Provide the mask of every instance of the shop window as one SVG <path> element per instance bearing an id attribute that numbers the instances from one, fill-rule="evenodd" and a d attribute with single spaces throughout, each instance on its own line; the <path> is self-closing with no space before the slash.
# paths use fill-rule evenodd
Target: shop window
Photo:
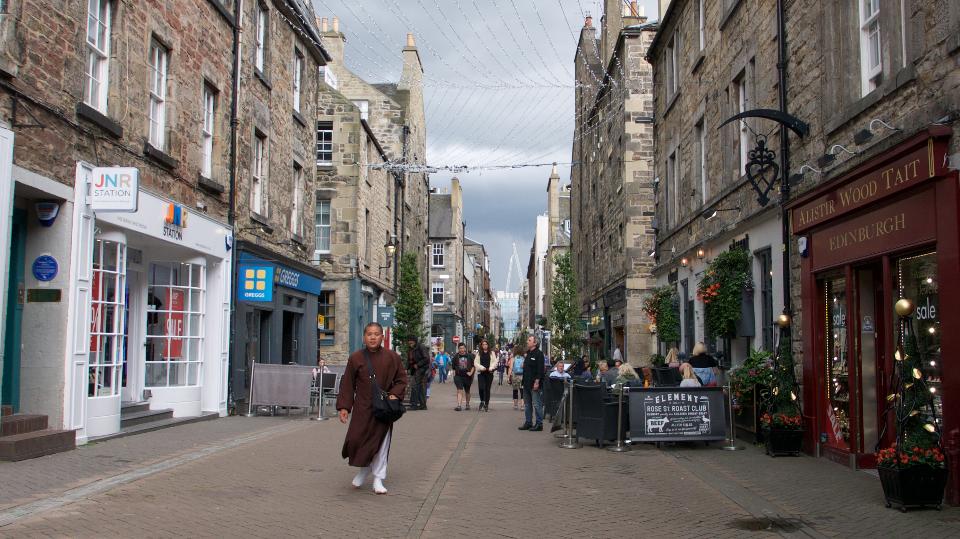
<path id="1" fill-rule="evenodd" d="M 908 298 L 915 302 L 916 307 L 912 332 L 916 340 L 916 349 L 922 359 L 923 369 L 933 396 L 937 422 L 942 422 L 941 361 L 941 339 L 940 310 L 938 289 L 936 252 L 926 254 L 902 258 L 897 261 L 896 287 L 899 293 L 898 298 Z M 905 349 L 910 350 L 914 344 L 901 342 Z M 902 334 L 897 330 L 898 338 Z"/>
<path id="2" fill-rule="evenodd" d="M 91 332 L 88 365 L 88 397 L 103 397 L 116 395 L 120 389 L 119 377 L 122 370 L 126 354 L 126 267 L 125 245 L 120 243 L 97 239 L 95 245 L 91 297 Z"/>
<path id="3" fill-rule="evenodd" d="M 203 356 L 205 287 L 205 267 L 200 265 L 174 262 L 151 264 L 148 275 L 148 288 L 145 387 L 156 387 L 196 386 L 202 383 L 200 374 Z"/>
<path id="4" fill-rule="evenodd" d="M 330 346 L 335 344 L 336 320 L 336 291 L 321 291 L 318 297 L 318 314 L 317 319 L 318 341 L 318 346 Z"/>
<path id="5" fill-rule="evenodd" d="M 829 404 L 827 408 L 828 422 L 827 427 L 829 444 L 845 450 L 850 447 L 850 384 L 849 380 L 846 282 L 844 278 L 824 281 L 825 320 L 826 370 L 828 378 L 826 399 Z"/>

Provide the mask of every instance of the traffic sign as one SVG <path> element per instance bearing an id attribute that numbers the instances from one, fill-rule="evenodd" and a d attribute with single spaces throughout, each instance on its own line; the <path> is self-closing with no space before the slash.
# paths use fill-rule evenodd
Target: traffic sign
<path id="1" fill-rule="evenodd" d="M 460 337 L 456 335 L 455 334 L 452 338 L 452 342 L 457 345 L 460 341 Z"/>

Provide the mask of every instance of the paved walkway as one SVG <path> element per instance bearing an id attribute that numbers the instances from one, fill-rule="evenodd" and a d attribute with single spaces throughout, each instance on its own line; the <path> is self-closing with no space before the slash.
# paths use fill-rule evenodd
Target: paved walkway
<path id="1" fill-rule="evenodd" d="M 338 457 L 345 427 L 335 420 L 320 422 L 282 418 L 229 418 L 103 442 L 68 453 L 25 462 L 0 464 L 0 537 L 167 537 L 171 536 L 216 537 L 235 535 L 262 537 L 344 536 L 349 537 L 698 537 L 787 536 L 796 537 L 957 536 L 960 531 L 960 509 L 903 513 L 884 508 L 877 478 L 808 457 L 770 459 L 753 448 L 733 453 L 701 446 L 658 449 L 645 445 L 620 455 L 588 446 L 575 450 L 559 449 L 552 434 L 517 431 L 523 415 L 511 408 L 507 386 L 495 386 L 491 413 L 453 411 L 453 385 L 435 385 L 428 412 L 411 412 L 397 425 L 390 461 L 387 497 L 349 487 L 353 471 Z"/>

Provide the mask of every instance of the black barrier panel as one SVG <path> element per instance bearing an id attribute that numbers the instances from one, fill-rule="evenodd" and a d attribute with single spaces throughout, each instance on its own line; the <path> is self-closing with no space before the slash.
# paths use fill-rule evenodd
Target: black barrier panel
<path id="1" fill-rule="evenodd" d="M 636 442 L 695 441 L 725 440 L 726 435 L 727 414 L 724 394 L 722 388 L 716 387 L 700 388 L 631 388 L 629 394 L 630 438 Z"/>

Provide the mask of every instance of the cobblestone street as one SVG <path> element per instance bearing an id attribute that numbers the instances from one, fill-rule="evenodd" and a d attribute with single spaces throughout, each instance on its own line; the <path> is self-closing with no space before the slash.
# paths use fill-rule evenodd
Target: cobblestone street
<path id="1" fill-rule="evenodd" d="M 228 418 L 89 445 L 69 453 L 0 466 L 0 537 L 328 536 L 333 537 L 731 537 L 773 535 L 823 537 L 955 537 L 960 529 L 960 509 L 900 512 L 884 508 L 878 478 L 808 457 L 770 459 L 752 446 L 734 453 L 703 446 L 660 449 L 645 445 L 620 455 L 587 445 L 577 450 L 559 450 L 552 434 L 517 431 L 522 412 L 512 410 L 507 386 L 495 386 L 491 413 L 453 411 L 453 384 L 435 386 L 430 411 L 409 413 L 396 427 L 384 497 L 349 486 L 353 472 L 338 455 L 345 428 L 336 421 L 315 422 L 299 418 Z"/>

